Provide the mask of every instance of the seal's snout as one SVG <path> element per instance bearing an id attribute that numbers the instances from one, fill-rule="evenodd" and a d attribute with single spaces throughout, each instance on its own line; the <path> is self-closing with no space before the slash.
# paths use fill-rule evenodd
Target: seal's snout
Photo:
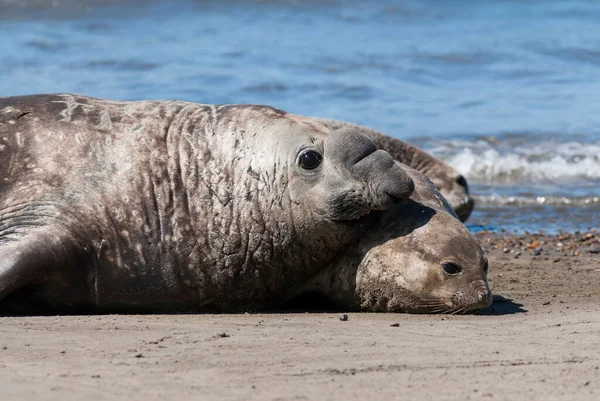
<path id="1" fill-rule="evenodd" d="M 332 132 L 324 143 L 325 158 L 340 171 L 342 166 L 362 187 L 360 197 L 366 200 L 372 210 L 385 210 L 391 208 L 401 200 L 409 199 L 415 188 L 415 184 L 407 172 L 406 167 L 396 162 L 394 158 L 387 152 L 377 148 L 374 142 L 367 136 L 356 130 L 350 129 L 343 129 Z"/>
<path id="2" fill-rule="evenodd" d="M 484 308 L 490 306 L 492 302 L 492 294 L 490 290 L 486 288 L 485 288 L 478 291 L 478 301 L 479 301 L 477 306 Z"/>

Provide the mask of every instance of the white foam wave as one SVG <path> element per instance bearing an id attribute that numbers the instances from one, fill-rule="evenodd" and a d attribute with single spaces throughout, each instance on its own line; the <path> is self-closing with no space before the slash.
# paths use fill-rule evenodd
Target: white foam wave
<path id="1" fill-rule="evenodd" d="M 538 206 L 543 205 L 566 206 L 590 206 L 595 207 L 600 206 L 600 196 L 575 197 L 559 196 L 536 196 L 532 197 L 522 196 L 481 195 L 475 195 L 475 201 L 478 206 L 486 205 L 491 206 Z"/>
<path id="2" fill-rule="evenodd" d="M 533 182 L 554 183 L 576 179 L 588 181 L 600 181 L 600 142 L 596 143 L 564 142 L 550 141 L 538 143 L 533 142 L 514 144 L 514 141 L 488 140 L 472 141 L 450 141 L 430 149 L 432 153 L 444 160 L 463 174 L 472 182 L 491 184 L 513 184 L 527 182 Z"/>

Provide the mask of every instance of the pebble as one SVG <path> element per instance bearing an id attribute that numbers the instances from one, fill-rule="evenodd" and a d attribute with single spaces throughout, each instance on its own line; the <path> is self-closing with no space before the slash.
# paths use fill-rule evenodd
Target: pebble
<path id="1" fill-rule="evenodd" d="M 538 247 L 534 249 L 529 253 L 533 256 L 537 256 L 541 254 L 543 250 L 543 248 L 539 247 Z"/>

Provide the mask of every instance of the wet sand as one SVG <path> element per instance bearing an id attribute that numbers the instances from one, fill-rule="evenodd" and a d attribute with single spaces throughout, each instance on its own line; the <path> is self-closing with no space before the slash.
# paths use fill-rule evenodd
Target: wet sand
<path id="1" fill-rule="evenodd" d="M 250 314 L 234 315 L 171 315 L 28 317 L 0 317 L 0 400 L 161 400 L 166 399 L 259 400 L 458 399 L 511 400 L 600 399 L 600 234 L 589 232 L 557 236 L 480 233 L 477 237 L 490 254 L 490 285 L 498 296 L 493 306 L 480 314 L 458 316 L 349 313 L 347 322 L 340 320 L 340 313 Z"/>

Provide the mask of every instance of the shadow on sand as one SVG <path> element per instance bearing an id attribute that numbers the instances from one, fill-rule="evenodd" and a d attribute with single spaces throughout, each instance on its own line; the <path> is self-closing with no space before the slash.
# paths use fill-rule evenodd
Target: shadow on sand
<path id="1" fill-rule="evenodd" d="M 528 312 L 523 308 L 523 304 L 518 303 L 511 299 L 500 295 L 494 295 L 493 302 L 491 306 L 487 308 L 476 313 L 477 315 L 494 316 L 498 316 L 515 314 Z"/>

